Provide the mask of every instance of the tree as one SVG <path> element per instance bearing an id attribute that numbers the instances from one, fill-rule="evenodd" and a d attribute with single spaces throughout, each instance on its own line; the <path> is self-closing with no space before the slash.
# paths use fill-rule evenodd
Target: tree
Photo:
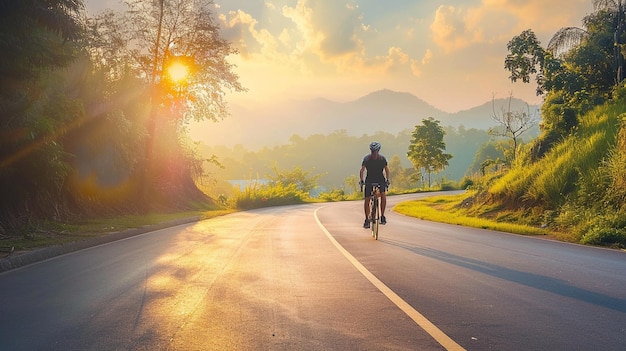
<path id="1" fill-rule="evenodd" d="M 104 13 L 89 21 L 91 32 L 96 34 L 91 43 L 91 50 L 94 55 L 99 55 L 113 65 L 117 65 L 116 71 L 130 70 L 147 82 L 158 85 L 161 102 L 171 104 L 173 100 L 182 100 L 186 108 L 180 117 L 181 123 L 188 119 L 217 121 L 229 115 L 225 98 L 226 91 L 243 91 L 231 64 L 227 60 L 227 56 L 238 53 L 227 41 L 221 38 L 218 24 L 214 22 L 212 9 L 214 6 L 212 1 L 179 0 L 123 0 L 128 9 L 124 14 Z M 174 82 L 167 74 L 167 69 L 171 64 L 182 61 L 189 66 L 190 73 L 184 81 Z"/>
<path id="2" fill-rule="evenodd" d="M 61 94 L 56 88 L 65 85 L 56 69 L 66 67 L 76 59 L 78 50 L 77 43 L 82 34 L 79 17 L 82 11 L 82 0 L 13 0 L 0 2 L 0 64 L 0 194 L 0 231 L 23 224 L 46 213 L 54 216 L 59 194 L 62 190 L 68 166 L 60 139 L 67 127 L 82 117 L 82 107 L 72 99 Z"/>
<path id="3" fill-rule="evenodd" d="M 400 157 L 397 154 L 391 157 L 389 162 L 390 178 L 392 182 L 390 186 L 396 189 L 411 189 L 410 178 L 414 170 L 410 168 L 406 169 L 402 164 Z"/>
<path id="4" fill-rule="evenodd" d="M 468 174 L 471 175 L 479 172 L 483 176 L 488 173 L 491 168 L 496 168 L 500 166 L 505 158 L 505 146 L 502 145 L 503 141 L 489 141 L 481 145 L 474 156 L 471 166 L 468 169 Z"/>
<path id="5" fill-rule="evenodd" d="M 535 75 L 539 74 L 536 78 L 538 86 L 537 91 L 537 95 L 543 94 L 543 89 L 541 76 L 546 52 L 542 47 L 534 32 L 530 29 L 524 31 L 519 35 L 515 37 L 506 45 L 509 52 L 505 59 L 505 69 L 511 72 L 510 78 L 513 83 L 520 79 L 525 83 L 529 83 L 531 75 Z"/>
<path id="6" fill-rule="evenodd" d="M 349 190 L 351 194 L 357 193 L 361 191 L 359 188 L 359 179 L 358 175 L 354 174 L 351 174 L 351 175 L 345 178 L 344 179 L 344 187 Z"/>
<path id="7" fill-rule="evenodd" d="M 305 171 L 300 167 L 295 167 L 294 169 L 281 171 L 276 167 L 274 167 L 274 176 L 269 175 L 270 181 L 270 185 L 273 186 L 287 187 L 291 185 L 295 186 L 297 190 L 301 191 L 308 194 L 317 187 L 317 183 L 322 174 L 310 175 L 311 172 Z"/>
<path id="8" fill-rule="evenodd" d="M 541 95 L 549 91 L 566 88 L 563 73 L 568 70 L 579 71 L 579 76 L 596 83 L 585 82 L 568 90 L 573 93 L 582 87 L 595 86 L 599 88 L 620 84 L 624 77 L 623 58 L 624 38 L 624 8 L 621 0 L 593 0 L 594 12 L 583 19 L 584 28 L 574 27 L 565 27 L 558 30 L 551 38 L 546 49 L 542 48 L 540 43 L 532 30 L 528 29 L 512 39 L 507 45 L 509 53 L 505 59 L 505 69 L 511 72 L 510 78 L 513 83 L 519 80 L 529 84 L 531 75 L 536 75 L 537 87 L 537 94 Z M 592 58 L 592 63 L 584 58 Z M 567 61 L 569 65 L 562 64 Z"/>
<path id="9" fill-rule="evenodd" d="M 510 94 L 508 108 L 505 110 L 503 106 L 500 114 L 496 113 L 495 108 L 495 97 L 492 104 L 493 110 L 492 119 L 499 123 L 500 127 L 494 127 L 489 129 L 489 135 L 499 136 L 511 139 L 513 144 L 512 149 L 512 161 L 516 159 L 516 154 L 521 135 L 535 125 L 537 121 L 537 118 L 535 114 L 531 114 L 529 106 L 527 104 L 527 111 L 512 111 L 511 108 L 512 95 Z"/>
<path id="10" fill-rule="evenodd" d="M 622 52 L 624 45 L 624 25 L 625 18 L 622 0 L 593 0 L 594 13 L 584 18 L 583 20 L 585 28 L 571 27 L 562 28 L 553 36 L 548 44 L 548 50 L 560 55 L 564 55 L 573 49 L 584 43 L 585 40 L 599 33 L 606 33 L 606 40 L 591 39 L 589 42 L 605 42 L 606 54 L 613 57 L 612 64 L 612 68 L 614 80 L 614 84 L 619 84 L 624 78 L 624 57 Z"/>
<path id="11" fill-rule="evenodd" d="M 145 121 L 145 151 L 139 157 L 144 165 L 138 168 L 138 183 L 143 185 L 143 198 L 156 193 L 154 189 L 178 187 L 181 182 L 192 186 L 192 171 L 196 162 L 189 148 L 183 143 L 187 123 L 190 119 L 219 121 L 228 115 L 226 91 L 244 91 L 233 71 L 233 67 L 227 60 L 228 55 L 237 53 L 226 40 L 220 38 L 219 26 L 213 21 L 213 1 L 177 0 L 124 0 L 127 10 L 122 14 L 106 12 L 89 21 L 89 51 L 95 63 L 109 67 L 111 80 L 133 77 L 143 80 L 143 87 L 132 92 L 129 96 L 141 96 L 146 103 L 143 110 L 137 109 L 135 119 Z M 178 67 L 178 71 L 173 70 L 174 65 Z M 143 202 L 149 204 L 147 197 Z"/>
<path id="12" fill-rule="evenodd" d="M 508 45 L 509 53 L 505 60 L 505 68 L 511 72 L 510 78 L 513 82 L 520 80 L 528 84 L 531 76 L 535 75 L 538 95 L 546 94 L 541 111 L 543 121 L 540 126 L 542 133 L 534 143 L 533 157 L 540 157 L 548 151 L 555 142 L 570 134 L 577 128 L 579 118 L 595 106 L 603 103 L 613 97 L 616 85 L 622 84 L 624 73 L 623 63 L 625 46 L 624 21 L 624 8 L 621 0 L 597 0 L 593 2 L 594 12 L 583 18 L 583 28 L 571 27 L 563 28 L 556 32 L 549 42 L 546 49 L 542 48 L 532 30 L 527 30 L 512 39 Z"/>
<path id="13" fill-rule="evenodd" d="M 443 138 L 445 134 L 444 130 L 439 124 L 440 122 L 431 117 L 422 120 L 422 125 L 417 125 L 413 131 L 407 155 L 415 167 L 418 171 L 423 168 L 428 175 L 428 186 L 431 187 L 431 173 L 434 172 L 436 173 L 445 169 L 448 165 L 448 160 L 452 158 L 452 155 L 444 153 L 446 147 Z"/>

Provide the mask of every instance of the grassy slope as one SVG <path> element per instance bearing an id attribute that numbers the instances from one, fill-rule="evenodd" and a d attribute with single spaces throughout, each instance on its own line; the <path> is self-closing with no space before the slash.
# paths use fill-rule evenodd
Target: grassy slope
<path id="1" fill-rule="evenodd" d="M 404 214 L 425 219 L 482 228 L 486 228 L 522 234 L 539 234 L 550 235 L 560 240 L 574 242 L 584 242 L 589 220 L 582 217 L 576 220 L 570 221 L 562 219 L 570 213 L 586 214 L 590 217 L 604 215 L 596 211 L 614 212 L 613 208 L 604 208 L 580 200 L 588 196 L 593 203 L 594 197 L 601 198 L 600 192 L 612 191 L 608 189 L 598 189 L 601 185 L 598 177 L 602 176 L 602 167 L 614 148 L 622 114 L 626 111 L 626 103 L 614 102 L 597 107 L 582 118 L 579 127 L 573 135 L 565 138 L 558 144 L 543 158 L 532 164 L 518 162 L 504 173 L 487 175 L 476 182 L 475 188 L 460 196 L 434 198 L 400 204 L 394 209 Z M 584 206 L 595 207 L 593 211 Z"/>

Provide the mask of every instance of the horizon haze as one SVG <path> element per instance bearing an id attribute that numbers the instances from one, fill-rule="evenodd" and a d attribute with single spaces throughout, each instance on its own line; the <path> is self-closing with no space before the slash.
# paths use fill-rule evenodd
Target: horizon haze
<path id="1" fill-rule="evenodd" d="M 353 136 L 372 135 L 378 132 L 389 133 L 393 135 L 408 130 L 412 131 L 424 119 L 431 117 L 441 122 L 442 127 L 452 126 L 485 130 L 498 124 L 492 117 L 494 113 L 499 114 L 503 108 L 508 109 L 509 98 L 502 98 L 484 102 L 469 109 L 453 113 L 444 112 L 410 93 L 387 90 L 378 90 L 350 102 L 338 102 L 322 98 L 300 101 L 290 101 L 280 104 L 269 104 L 261 108 L 251 109 L 238 105 L 231 105 L 231 116 L 219 122 L 204 121 L 191 123 L 189 127 L 191 139 L 210 145 L 220 145 L 229 147 L 240 145 L 253 149 L 269 146 L 286 145 L 294 134 L 304 138 L 316 134 L 327 135 L 336 131 L 344 130 L 347 134 Z M 538 114 L 539 105 L 532 105 L 514 96 L 511 100 L 511 111 L 530 109 L 529 112 Z"/>

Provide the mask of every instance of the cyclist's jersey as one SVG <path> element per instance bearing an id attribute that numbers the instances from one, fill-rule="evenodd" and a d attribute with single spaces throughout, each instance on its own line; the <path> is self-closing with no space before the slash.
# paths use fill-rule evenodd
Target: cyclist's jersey
<path id="1" fill-rule="evenodd" d="M 388 165 L 386 158 L 379 153 L 377 158 L 373 158 L 371 154 L 369 154 L 364 157 L 362 162 L 362 166 L 365 166 L 367 172 L 366 175 L 365 183 L 378 183 L 384 185 L 386 180 L 383 173 L 384 168 Z"/>

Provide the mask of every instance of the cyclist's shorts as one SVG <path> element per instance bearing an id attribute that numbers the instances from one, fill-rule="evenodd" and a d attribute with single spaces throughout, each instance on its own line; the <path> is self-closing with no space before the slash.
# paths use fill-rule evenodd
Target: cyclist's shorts
<path id="1" fill-rule="evenodd" d="M 364 198 L 369 197 L 372 191 L 372 184 L 366 183 L 365 185 L 364 194 Z M 387 189 L 386 184 L 382 183 L 380 185 L 380 191 L 382 192 L 386 192 Z"/>

